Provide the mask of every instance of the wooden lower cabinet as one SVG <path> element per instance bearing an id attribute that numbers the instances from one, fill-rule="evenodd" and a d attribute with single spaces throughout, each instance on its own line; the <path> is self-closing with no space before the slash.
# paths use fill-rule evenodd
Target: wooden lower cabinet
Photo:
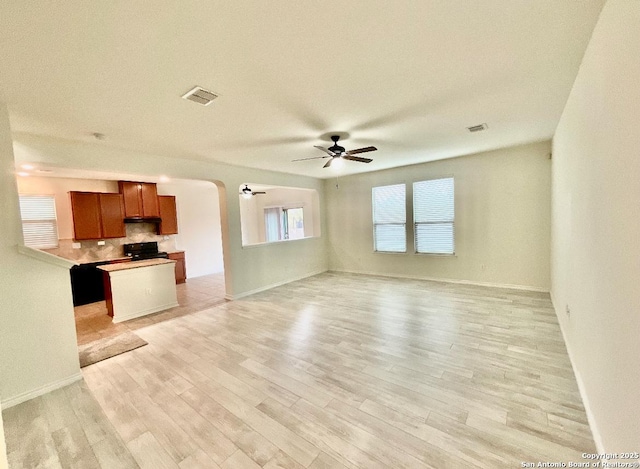
<path id="1" fill-rule="evenodd" d="M 187 278 L 186 274 L 186 270 L 185 251 L 177 251 L 168 254 L 169 259 L 176 261 L 175 266 L 175 270 L 176 284 L 185 283 Z"/>

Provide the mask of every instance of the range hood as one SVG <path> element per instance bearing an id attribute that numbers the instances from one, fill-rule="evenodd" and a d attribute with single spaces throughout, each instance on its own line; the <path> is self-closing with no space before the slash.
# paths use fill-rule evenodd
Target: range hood
<path id="1" fill-rule="evenodd" d="M 161 218 L 157 217 L 126 217 L 128 218 L 124 218 L 124 223 L 159 223 L 161 222 Z"/>

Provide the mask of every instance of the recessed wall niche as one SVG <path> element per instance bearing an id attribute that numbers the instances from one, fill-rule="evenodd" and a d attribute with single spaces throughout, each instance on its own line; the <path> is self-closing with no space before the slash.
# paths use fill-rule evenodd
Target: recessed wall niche
<path id="1" fill-rule="evenodd" d="M 251 183 L 242 183 L 239 188 L 239 195 L 242 237 L 242 245 L 247 246 L 289 241 L 320 236 L 320 221 L 319 196 L 316 190 L 292 187 L 274 186 Z"/>

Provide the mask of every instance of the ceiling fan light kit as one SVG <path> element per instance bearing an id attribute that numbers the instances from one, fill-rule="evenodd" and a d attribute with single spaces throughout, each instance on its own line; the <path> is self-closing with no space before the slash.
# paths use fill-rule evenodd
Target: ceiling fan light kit
<path id="1" fill-rule="evenodd" d="M 262 194 L 266 194 L 266 192 L 262 191 L 252 191 L 248 186 L 248 184 L 245 184 L 245 187 L 240 191 L 240 195 L 246 200 L 250 199 L 255 195 Z"/>
<path id="2" fill-rule="evenodd" d="M 332 135 L 331 139 L 334 143 L 331 147 L 325 148 L 318 145 L 313 146 L 328 154 L 324 156 L 304 158 L 292 160 L 293 161 L 299 161 L 317 159 L 331 158 L 322 168 L 326 168 L 330 167 L 334 161 L 337 163 L 343 160 L 347 160 L 365 163 L 369 163 L 373 161 L 372 159 L 368 158 L 354 156 L 354 155 L 367 152 L 375 151 L 378 149 L 373 146 L 365 147 L 347 151 L 346 149 L 338 144 L 340 137 L 339 135 Z"/>

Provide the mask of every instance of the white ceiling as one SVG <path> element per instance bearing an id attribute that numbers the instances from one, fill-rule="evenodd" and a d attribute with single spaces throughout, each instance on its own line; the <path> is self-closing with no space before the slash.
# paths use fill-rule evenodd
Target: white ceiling
<path id="1" fill-rule="evenodd" d="M 4 0 L 0 6 L 0 99 L 8 103 L 13 131 L 88 141 L 96 131 L 108 137 L 97 144 L 185 158 L 218 160 L 226 163 L 318 177 L 333 177 L 332 169 L 321 169 L 326 160 L 290 162 L 294 159 L 323 155 L 313 145 L 330 146 L 327 136 L 336 131 L 351 134 L 341 144 L 349 149 L 375 144 L 374 163 L 345 162 L 340 174 L 351 174 L 450 157 L 550 138 L 553 134 L 604 0 L 423 0 L 392 2 L 381 0 L 323 2 L 264 0 L 159 2 L 135 0 L 41 2 L 18 0 Z M 209 107 L 203 107 L 179 97 L 197 84 L 221 95 Z M 489 130 L 471 135 L 466 127 L 487 122 Z"/>

